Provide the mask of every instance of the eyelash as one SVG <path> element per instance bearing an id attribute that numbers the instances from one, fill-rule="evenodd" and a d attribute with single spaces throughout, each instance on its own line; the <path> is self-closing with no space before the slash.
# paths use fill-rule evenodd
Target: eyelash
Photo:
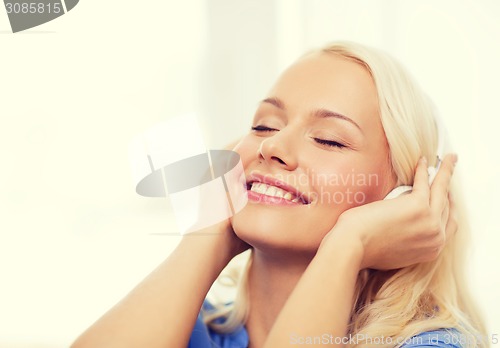
<path id="1" fill-rule="evenodd" d="M 328 146 L 333 147 L 341 148 L 345 148 L 346 146 L 340 143 L 335 141 L 331 141 L 317 138 L 313 138 L 317 143 Z"/>
<path id="2" fill-rule="evenodd" d="M 253 126 L 251 129 L 254 131 L 261 131 L 266 132 L 271 131 L 275 131 L 278 129 L 275 129 L 260 125 L 256 125 L 258 126 Z"/>
<path id="3" fill-rule="evenodd" d="M 313 138 L 318 144 L 325 145 L 330 147 L 345 148 L 346 146 L 338 142 L 334 141 L 326 140 L 318 138 Z M 255 126 L 251 127 L 252 131 L 260 132 L 264 132 L 277 131 L 277 129 L 275 129 L 260 125 Z"/>

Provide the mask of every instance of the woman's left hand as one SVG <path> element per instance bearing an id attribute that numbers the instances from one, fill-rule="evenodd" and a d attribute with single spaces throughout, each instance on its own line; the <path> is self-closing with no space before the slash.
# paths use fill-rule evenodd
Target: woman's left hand
<path id="1" fill-rule="evenodd" d="M 432 185 L 428 185 L 427 162 L 422 158 L 417 165 L 412 193 L 393 199 L 378 201 L 347 210 L 340 216 L 335 226 L 324 238 L 320 248 L 327 248 L 330 244 L 338 247 L 338 243 L 345 243 L 349 246 L 355 246 L 361 249 L 360 269 L 369 268 L 385 270 L 399 268 L 422 262 L 432 261 L 437 258 L 449 238 L 456 232 L 458 228 L 454 213 L 454 204 L 449 192 L 449 187 L 455 164 L 457 159 L 456 155 L 447 155 L 444 159 Z"/>

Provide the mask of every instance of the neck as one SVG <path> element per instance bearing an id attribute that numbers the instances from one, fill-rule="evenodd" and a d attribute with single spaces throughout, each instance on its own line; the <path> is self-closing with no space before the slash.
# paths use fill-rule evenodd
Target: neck
<path id="1" fill-rule="evenodd" d="M 312 259 L 313 255 L 307 254 L 290 253 L 266 252 L 254 249 L 252 264 L 249 271 L 249 297 L 250 303 L 249 314 L 246 326 L 250 340 L 250 347 L 261 347 L 288 298 Z"/>

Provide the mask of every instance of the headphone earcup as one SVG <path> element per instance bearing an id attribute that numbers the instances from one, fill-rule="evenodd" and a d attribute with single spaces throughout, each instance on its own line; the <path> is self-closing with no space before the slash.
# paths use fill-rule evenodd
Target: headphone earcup
<path id="1" fill-rule="evenodd" d="M 413 187 L 411 186 L 398 186 L 388 193 L 384 199 L 384 200 L 391 199 L 395 198 L 405 193 L 408 193 L 412 191 Z"/>
<path id="2" fill-rule="evenodd" d="M 427 170 L 429 178 L 429 185 L 431 185 L 434 180 L 437 173 L 437 169 L 434 167 L 428 167 Z"/>

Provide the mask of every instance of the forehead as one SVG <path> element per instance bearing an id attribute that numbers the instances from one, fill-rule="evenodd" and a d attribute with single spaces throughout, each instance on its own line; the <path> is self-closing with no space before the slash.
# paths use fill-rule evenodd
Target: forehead
<path id="1" fill-rule="evenodd" d="M 315 109 L 322 108 L 345 114 L 354 119 L 362 128 L 374 126 L 381 121 L 378 116 L 378 101 L 376 89 L 372 78 L 368 70 L 358 62 L 333 53 L 313 53 L 299 60 L 285 71 L 280 77 L 269 93 L 269 97 L 276 97 L 282 100 L 288 109 L 306 113 Z"/>

